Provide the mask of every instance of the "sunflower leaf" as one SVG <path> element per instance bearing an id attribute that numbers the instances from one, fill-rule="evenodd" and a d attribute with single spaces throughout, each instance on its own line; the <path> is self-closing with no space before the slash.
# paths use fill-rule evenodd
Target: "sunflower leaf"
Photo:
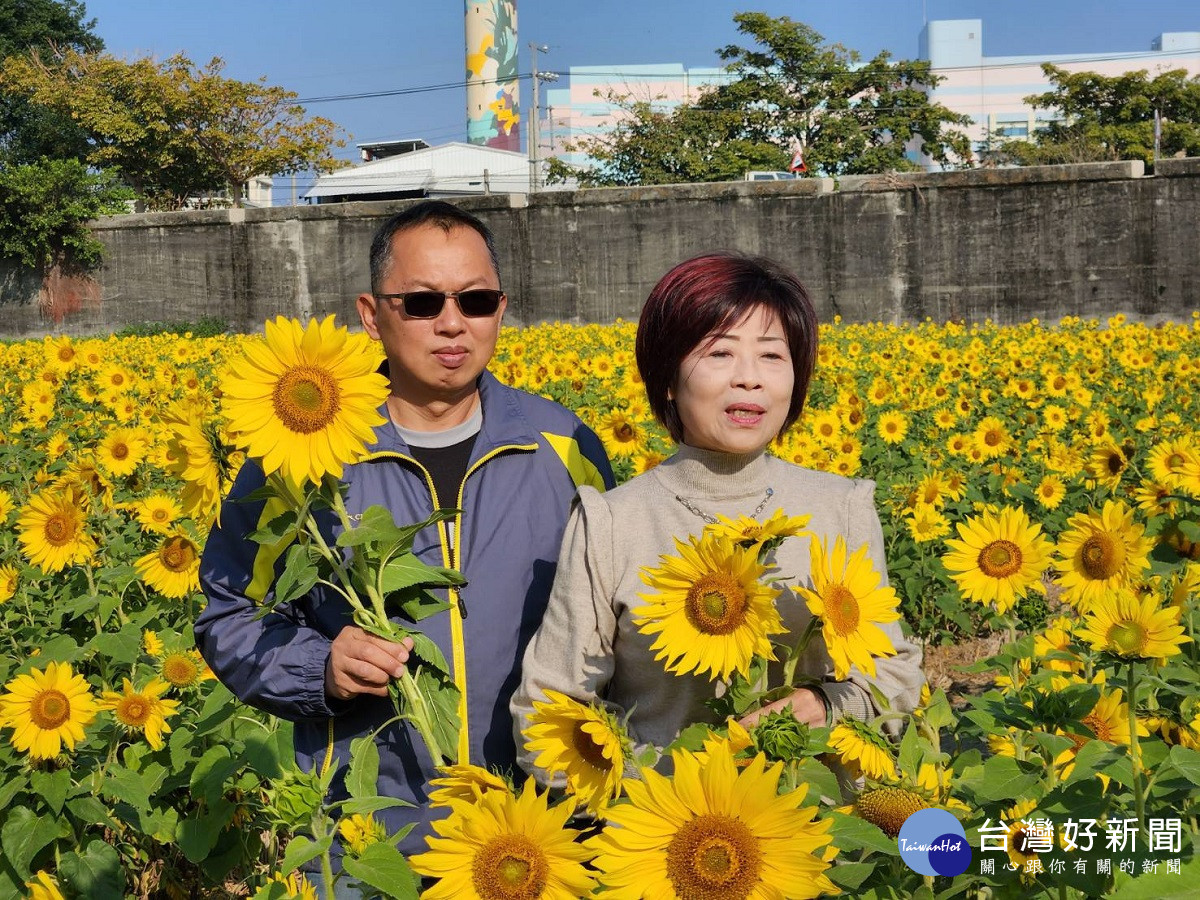
<path id="1" fill-rule="evenodd" d="M 325 852 L 331 847 L 334 837 L 332 833 L 318 841 L 314 841 L 304 836 L 295 836 L 289 843 L 278 870 L 281 875 L 286 875 Z"/>
<path id="2" fill-rule="evenodd" d="M 461 574 L 453 569 L 431 566 L 423 562 L 411 552 L 406 552 L 388 561 L 380 574 L 382 591 L 385 595 L 418 585 L 427 586 L 459 586 L 467 583 Z"/>
<path id="3" fill-rule="evenodd" d="M 63 855 L 59 863 L 58 874 L 82 897 L 121 897 L 125 880 L 117 850 L 107 842 L 93 838 L 82 851 Z"/>
<path id="4" fill-rule="evenodd" d="M 72 832 L 67 822 L 61 822 L 53 816 L 39 816 L 27 807 L 18 807 L 11 811 L 0 832 L 0 844 L 8 861 L 22 878 L 30 876 L 30 864 L 39 851 L 57 838 L 68 835 Z"/>
<path id="5" fill-rule="evenodd" d="M 399 850 L 385 842 L 368 845 L 358 857 L 346 856 L 343 860 L 343 867 L 348 874 L 395 900 L 418 900 L 419 880 Z"/>
<path id="6" fill-rule="evenodd" d="M 1171 766 L 1191 782 L 1196 785 L 1200 785 L 1200 753 L 1177 744 L 1171 748 L 1168 759 Z"/>
<path id="7" fill-rule="evenodd" d="M 377 786 L 380 764 L 380 753 L 372 735 L 367 735 L 352 740 L 350 744 L 351 762 L 345 781 L 346 788 L 351 797 L 358 799 L 375 797 L 379 794 Z"/>
<path id="8" fill-rule="evenodd" d="M 274 605 L 288 603 L 308 593 L 316 583 L 319 576 L 318 568 L 313 564 L 308 548 L 298 544 L 292 546 L 288 551 L 285 567 L 275 586 Z"/>
<path id="9" fill-rule="evenodd" d="M 422 660 L 435 668 L 448 677 L 450 673 L 448 664 L 441 650 L 435 642 L 427 636 L 419 632 L 410 632 L 410 636 L 414 642 L 413 653 Z"/>
<path id="10" fill-rule="evenodd" d="M 353 798 L 330 805 L 339 809 L 342 816 L 359 815 L 365 815 L 385 809 L 400 807 L 410 807 L 414 805 L 399 798 L 378 796 L 373 797 Z"/>

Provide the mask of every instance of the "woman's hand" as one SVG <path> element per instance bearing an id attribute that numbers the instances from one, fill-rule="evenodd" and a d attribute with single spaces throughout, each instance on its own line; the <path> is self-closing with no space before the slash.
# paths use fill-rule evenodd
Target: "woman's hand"
<path id="1" fill-rule="evenodd" d="M 749 730 L 763 717 L 770 713 L 782 710 L 790 706 L 797 720 L 813 727 L 824 727 L 826 723 L 826 706 L 821 697 L 813 689 L 801 687 L 797 689 L 791 694 L 743 717 L 738 723 Z"/>

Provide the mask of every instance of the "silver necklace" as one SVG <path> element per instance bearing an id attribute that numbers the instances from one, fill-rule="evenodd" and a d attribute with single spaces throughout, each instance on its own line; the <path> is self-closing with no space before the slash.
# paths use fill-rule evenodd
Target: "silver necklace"
<path id="1" fill-rule="evenodd" d="M 675 499 L 691 512 L 705 521 L 710 524 L 717 524 L 718 518 L 710 514 L 701 509 L 689 500 L 680 495 L 676 494 Z M 773 488 L 768 487 L 762 500 L 749 517 L 755 520 L 760 515 L 774 493 Z"/>

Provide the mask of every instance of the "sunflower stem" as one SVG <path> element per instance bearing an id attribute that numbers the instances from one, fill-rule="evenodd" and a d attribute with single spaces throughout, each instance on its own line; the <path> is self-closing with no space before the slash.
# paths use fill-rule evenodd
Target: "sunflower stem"
<path id="1" fill-rule="evenodd" d="M 1136 682 L 1136 664 L 1129 662 L 1127 674 L 1127 699 L 1129 714 L 1130 738 L 1130 752 L 1133 771 L 1135 808 L 1139 830 L 1145 840 L 1145 798 L 1137 729 Z"/>
<path id="2" fill-rule="evenodd" d="M 783 667 L 783 686 L 794 687 L 795 671 L 797 666 L 813 636 L 821 625 L 820 617 L 812 616 L 807 624 L 805 629 L 796 645 L 791 651 Z"/>

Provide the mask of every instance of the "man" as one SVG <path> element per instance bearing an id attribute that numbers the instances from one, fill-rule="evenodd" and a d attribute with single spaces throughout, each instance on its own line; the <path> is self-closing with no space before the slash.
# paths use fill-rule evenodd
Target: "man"
<path id="1" fill-rule="evenodd" d="M 504 386 L 484 370 L 494 351 L 507 299 L 502 292 L 493 236 L 480 220 L 442 201 L 420 203 L 390 218 L 377 232 L 370 253 L 371 291 L 358 296 L 357 307 L 365 331 L 383 344 L 391 392 L 369 456 L 343 473 L 352 518 L 374 503 L 386 506 L 401 525 L 426 519 L 435 507 L 463 510 L 455 519 L 422 531 L 413 550 L 427 563 L 461 569 L 468 585 L 449 594 L 450 609 L 420 622 L 418 627 L 442 648 L 463 697 L 457 762 L 514 767 L 515 750 L 508 704 L 519 678 L 520 659 L 546 607 L 570 503 L 578 485 L 612 486 L 612 472 L 598 437 L 572 413 L 550 401 Z M 195 625 L 198 646 L 218 677 L 243 701 L 294 722 L 297 759 L 305 770 L 338 761 L 332 799 L 342 799 L 350 739 L 372 732 L 393 715 L 386 684 L 403 670 L 411 645 L 378 639 L 350 623 L 350 609 L 339 597 L 318 590 L 255 621 L 256 607 L 281 571 L 283 554 L 248 540 L 262 516 L 263 502 L 240 500 L 264 482 L 260 468 L 253 463 L 245 465 L 206 544 L 200 578 L 209 603 Z M 416 805 L 377 813 L 392 831 L 411 821 L 419 826 L 399 845 L 406 854 L 425 850 L 427 781 L 436 774 L 420 738 L 404 724 L 392 724 L 376 737 L 382 755 L 378 791 Z"/>

